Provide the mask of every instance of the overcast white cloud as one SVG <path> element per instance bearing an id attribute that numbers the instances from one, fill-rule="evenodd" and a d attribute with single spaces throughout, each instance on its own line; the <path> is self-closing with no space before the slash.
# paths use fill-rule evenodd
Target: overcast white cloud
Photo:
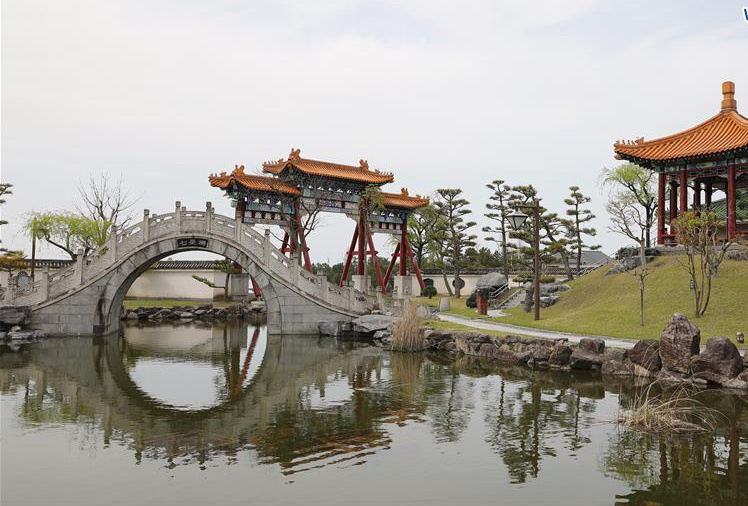
<path id="1" fill-rule="evenodd" d="M 28 247 L 17 226 L 27 211 L 71 208 L 78 179 L 97 173 L 121 174 L 144 206 L 157 213 L 171 211 L 175 200 L 197 209 L 210 199 L 220 212 L 231 213 L 227 200 L 207 185 L 207 174 L 241 164 L 256 169 L 264 159 L 286 157 L 291 147 L 301 147 L 303 156 L 347 163 L 367 158 L 371 166 L 396 172 L 394 190 L 407 186 L 414 193 L 428 194 L 440 187 L 461 187 L 471 201 L 479 224 L 488 193 L 483 184 L 494 179 L 538 186 L 547 206 L 560 211 L 567 187 L 576 184 L 593 197 L 600 242 L 609 253 L 623 241 L 607 232 L 603 201 L 596 182 L 601 167 L 613 164 L 612 144 L 616 139 L 668 135 L 702 121 L 719 111 L 721 81 L 736 81 L 738 107 L 748 111 L 748 24 L 742 20 L 742 3 L 730 1 L 606 2 L 581 0 L 520 2 L 438 1 L 382 2 L 360 1 L 63 1 L 5 0 L 2 4 L 2 179 L 16 185 L 4 211 L 3 243 L 7 246 Z M 333 216 L 310 242 L 315 261 L 340 259 L 353 223 Z"/>

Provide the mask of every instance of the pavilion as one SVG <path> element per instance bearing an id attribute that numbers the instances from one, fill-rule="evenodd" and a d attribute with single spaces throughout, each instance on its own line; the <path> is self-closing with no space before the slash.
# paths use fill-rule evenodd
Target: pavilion
<path id="1" fill-rule="evenodd" d="M 655 171 L 658 175 L 658 215 L 657 236 L 659 245 L 675 244 L 672 221 L 689 210 L 689 202 L 692 210 L 712 209 L 712 195 L 718 189 L 726 194 L 725 218 L 724 239 L 731 241 L 748 232 L 748 222 L 738 223 L 737 204 L 740 196 L 738 189 L 748 188 L 748 119 L 737 112 L 734 82 L 727 81 L 722 84 L 722 97 L 720 113 L 685 131 L 657 139 L 647 140 L 640 138 L 633 141 L 619 141 L 614 144 L 615 158 L 626 160 Z M 669 211 L 666 215 L 666 194 L 669 186 Z"/>
<path id="2" fill-rule="evenodd" d="M 356 223 L 346 257 L 340 284 L 345 283 L 354 257 L 357 261 L 357 271 L 352 277 L 354 288 L 368 292 L 368 275 L 365 269 L 367 256 L 371 258 L 379 288 L 385 293 L 394 268 L 399 260 L 399 274 L 394 277 L 395 290 L 400 294 L 410 294 L 409 262 L 422 290 L 424 283 L 408 238 L 407 217 L 419 208 L 428 205 L 430 199 L 419 196 L 411 196 L 405 187 L 398 193 L 389 193 L 379 190 L 383 185 L 395 181 L 392 173 L 370 169 L 367 160 L 360 160 L 358 166 L 341 164 L 302 158 L 299 149 L 292 149 L 287 159 L 264 162 L 262 172 L 267 175 L 245 173 L 244 166 L 236 166 L 231 173 L 210 174 L 209 181 L 212 186 L 224 190 L 236 210 L 236 218 L 247 224 L 277 225 L 285 232 L 280 251 L 293 257 L 296 254 L 307 270 L 313 272 L 305 237 L 313 228 L 313 223 L 319 213 L 324 212 L 344 214 L 353 219 Z M 386 273 L 382 274 L 373 240 L 372 233 L 384 233 L 396 236 L 397 243 Z"/>

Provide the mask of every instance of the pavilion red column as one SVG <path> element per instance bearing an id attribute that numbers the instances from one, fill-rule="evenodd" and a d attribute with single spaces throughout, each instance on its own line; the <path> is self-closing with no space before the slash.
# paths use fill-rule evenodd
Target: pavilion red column
<path id="1" fill-rule="evenodd" d="M 679 207 L 681 216 L 685 214 L 688 210 L 688 199 L 687 172 L 684 168 L 679 175 L 679 197 L 680 203 Z"/>
<path id="2" fill-rule="evenodd" d="M 678 187 L 676 181 L 673 179 L 671 179 L 670 184 L 670 201 L 669 216 L 670 226 L 672 230 L 672 228 L 674 221 L 678 216 Z"/>
<path id="3" fill-rule="evenodd" d="M 711 208 L 712 194 L 713 192 L 712 183 L 713 182 L 709 181 L 705 183 L 704 192 L 705 193 L 704 206 L 707 209 Z"/>
<path id="4" fill-rule="evenodd" d="M 735 240 L 737 230 L 736 227 L 736 172 L 735 165 L 728 165 L 727 176 L 727 240 Z"/>
<path id="5" fill-rule="evenodd" d="M 659 245 L 665 245 L 665 199 L 666 177 L 664 173 L 660 171 L 658 179 L 658 206 L 657 217 L 658 221 L 657 236 L 657 241 Z"/>
<path id="6" fill-rule="evenodd" d="M 697 178 L 694 182 L 694 186 L 693 207 L 694 211 L 698 212 L 701 207 L 701 183 Z"/>

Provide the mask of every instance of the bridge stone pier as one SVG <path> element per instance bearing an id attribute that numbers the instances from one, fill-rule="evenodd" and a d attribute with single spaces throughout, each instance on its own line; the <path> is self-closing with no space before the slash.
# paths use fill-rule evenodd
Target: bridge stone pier
<path id="1" fill-rule="evenodd" d="M 142 221 L 124 230 L 113 230 L 106 245 L 86 256 L 79 255 L 75 266 L 50 274 L 47 270 L 30 286 L 23 290 L 11 286 L 6 292 L 4 305 L 32 306 L 31 326 L 54 335 L 98 335 L 119 330 L 122 302 L 132 283 L 155 262 L 168 256 L 185 251 L 206 251 L 218 254 L 236 262 L 256 280 L 267 304 L 268 332 L 272 334 L 317 334 L 319 321 L 352 319 L 373 309 L 376 298 L 354 289 L 330 284 L 324 276 L 316 276 L 301 268 L 297 258 L 289 258 L 271 243 L 269 229 L 263 234 L 239 220 L 215 214 L 211 204 L 207 204 L 205 211 L 189 211 L 177 202 L 175 212 L 153 216 L 145 209 Z"/>

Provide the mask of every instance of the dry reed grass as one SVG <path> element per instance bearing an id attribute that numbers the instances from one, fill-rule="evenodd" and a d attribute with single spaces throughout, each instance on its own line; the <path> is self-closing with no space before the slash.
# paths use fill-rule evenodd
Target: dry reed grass
<path id="1" fill-rule="evenodd" d="M 720 413 L 695 399 L 695 395 L 687 385 L 680 385 L 672 391 L 655 394 L 652 390 L 658 382 L 652 382 L 646 388 L 638 389 L 628 409 L 621 409 L 620 405 L 617 419 L 618 423 L 634 429 L 646 432 L 693 432 L 714 431 L 717 426 L 717 417 Z"/>
<path id="2" fill-rule="evenodd" d="M 402 351 L 409 352 L 421 350 L 425 348 L 425 340 L 421 332 L 422 318 L 418 317 L 416 305 L 408 300 L 403 308 L 401 318 L 395 322 L 393 328 L 391 348 L 395 351 Z"/>

